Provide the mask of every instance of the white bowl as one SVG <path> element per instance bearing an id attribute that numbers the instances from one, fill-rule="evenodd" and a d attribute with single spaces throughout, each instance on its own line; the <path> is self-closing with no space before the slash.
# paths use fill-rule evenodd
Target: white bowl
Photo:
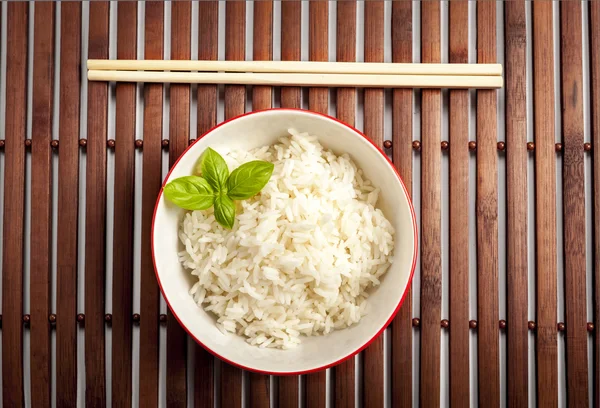
<path id="1" fill-rule="evenodd" d="M 378 205 L 395 228 L 394 262 L 382 279 L 381 285 L 371 290 L 371 295 L 368 299 L 367 315 L 357 325 L 322 336 L 301 337 L 302 342 L 297 348 L 289 350 L 263 349 L 247 344 L 242 337 L 233 334 L 224 335 L 216 327 L 215 318 L 196 305 L 188 291 L 194 282 L 190 273 L 179 264 L 177 254 L 182 249 L 178 237 L 178 230 L 184 211 L 166 201 L 161 191 L 157 200 L 153 221 L 152 250 L 156 274 L 160 288 L 174 316 L 194 340 L 221 359 L 239 367 L 257 372 L 280 375 L 308 373 L 333 366 L 354 355 L 366 347 L 385 329 L 399 309 L 411 282 L 417 255 L 417 230 L 413 207 L 401 178 L 385 154 L 360 132 L 333 118 L 308 111 L 288 109 L 273 109 L 246 114 L 223 123 L 205 134 L 186 150 L 173 167 L 164 182 L 191 174 L 199 157 L 208 146 L 222 153 L 232 150 L 254 148 L 275 143 L 279 137 L 287 135 L 287 129 L 292 128 L 315 135 L 324 146 L 331 149 L 337 154 L 348 153 L 369 180 L 382 189 Z"/>

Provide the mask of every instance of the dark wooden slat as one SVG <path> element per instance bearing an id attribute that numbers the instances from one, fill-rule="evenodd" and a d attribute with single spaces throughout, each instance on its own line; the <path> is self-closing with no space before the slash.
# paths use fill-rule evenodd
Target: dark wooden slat
<path id="1" fill-rule="evenodd" d="M 301 59 L 301 2 L 293 1 L 285 1 L 281 3 L 281 60 L 298 61 Z M 284 376 L 278 378 L 278 399 L 279 407 L 284 408 L 297 408 L 299 399 L 299 376 Z M 288 108 L 301 108 L 301 87 L 281 87 L 281 107 Z"/>
<path id="2" fill-rule="evenodd" d="M 352 1 L 346 2 L 337 2 L 337 22 L 336 35 L 337 41 L 336 60 L 342 62 L 356 62 L 356 3 Z M 354 127 L 356 111 L 356 88 L 339 88 L 337 91 L 337 118 Z"/>
<path id="3" fill-rule="evenodd" d="M 6 56 L 6 102 L 5 124 L 4 203 L 2 285 L 2 370 L 3 374 L 2 387 L 3 407 L 24 406 L 23 373 L 22 356 L 23 352 L 22 333 L 23 282 L 22 278 L 23 262 L 24 197 L 25 193 L 25 153 L 24 142 L 26 130 L 26 111 L 28 28 L 28 3 L 9 3 L 7 7 L 7 36 L 11 39 L 7 43 Z"/>
<path id="4" fill-rule="evenodd" d="M 77 356 L 76 339 L 77 329 L 75 317 L 77 310 L 77 262 L 79 163 L 80 101 L 79 85 L 81 81 L 80 69 L 81 57 L 81 2 L 66 2 L 61 4 L 60 105 L 59 136 L 60 140 L 59 159 L 58 210 L 58 236 L 62 237 L 57 249 L 57 315 L 62 318 L 56 322 L 56 349 L 57 357 L 56 376 L 61 380 L 56 382 L 56 407 L 65 407 L 77 400 Z"/>
<path id="5" fill-rule="evenodd" d="M 88 111 L 86 181 L 86 206 L 85 295 L 85 310 L 87 317 L 85 325 L 86 406 L 106 406 L 105 383 L 105 325 L 104 321 L 105 305 L 104 295 L 105 283 L 105 260 L 106 246 L 105 242 L 106 190 L 106 152 L 108 84 L 101 82 L 89 82 L 88 87 Z M 109 2 L 92 2 L 89 6 L 89 58 L 107 59 L 109 44 Z"/>
<path id="6" fill-rule="evenodd" d="M 199 3 L 199 51 L 198 58 L 201 60 L 218 60 L 218 1 L 204 1 Z M 200 136 L 211 128 L 216 125 L 217 107 L 217 85 L 198 85 L 198 121 L 197 136 Z"/>
<path id="7" fill-rule="evenodd" d="M 497 145 L 497 95 L 495 90 L 477 90 L 477 195 L 476 199 L 477 231 L 478 306 L 478 354 L 479 404 L 498 405 L 500 397 L 499 380 L 499 355 L 498 326 L 499 319 L 498 298 L 498 230 Z M 496 5 L 492 2 L 478 1 L 477 6 L 477 63 L 489 63 L 496 62 Z"/>
<path id="8" fill-rule="evenodd" d="M 285 61 L 301 61 L 301 2 L 295 1 L 285 1 L 281 3 L 281 59 Z M 281 87 L 281 107 L 297 108 L 301 107 L 301 87 Z"/>
<path id="9" fill-rule="evenodd" d="M 357 6 L 355 2 L 338 2 L 336 6 L 337 17 L 336 38 L 338 38 L 336 52 L 336 60 L 342 62 L 356 62 L 356 10 Z M 345 89 L 342 88 L 338 90 L 338 94 Z M 354 115 L 354 111 L 351 111 L 350 114 Z"/>
<path id="10" fill-rule="evenodd" d="M 170 132 L 169 155 L 170 165 L 171 167 L 188 146 L 189 140 L 189 113 L 190 85 L 184 84 L 171 84 L 170 89 Z M 191 57 L 191 6 L 190 1 L 172 2 L 171 21 L 171 59 L 176 59 L 189 60 Z M 168 329 L 168 338 L 170 333 L 170 329 Z M 175 320 L 172 321 L 179 326 Z"/>
<path id="11" fill-rule="evenodd" d="M 132 83 L 116 83 L 116 105 L 115 170 L 114 193 L 113 277 L 112 334 L 112 398 L 125 406 L 131 406 L 132 380 L 132 322 L 131 318 L 133 311 L 133 229 L 134 207 L 135 150 L 134 144 L 135 138 L 136 86 Z M 137 41 L 137 2 L 123 2 L 118 4 L 117 27 L 117 59 L 136 59 Z"/>
<path id="12" fill-rule="evenodd" d="M 270 379 L 269 375 L 258 374 L 250 372 L 249 377 L 248 402 L 250 407 L 270 407 L 270 393 L 271 389 L 270 384 Z"/>
<path id="13" fill-rule="evenodd" d="M 187 382 L 186 372 L 187 350 L 187 336 L 169 309 L 167 324 L 167 406 L 183 407 L 187 405 Z M 189 84 L 170 84 L 169 158 L 171 167 L 188 146 L 189 141 L 190 95 L 191 89 Z M 171 59 L 179 59 L 188 60 L 191 56 L 191 3 L 187 1 L 172 2 L 171 29 Z"/>
<path id="14" fill-rule="evenodd" d="M 273 1 L 256 1 L 254 5 L 253 34 L 253 60 L 272 60 L 273 56 L 272 44 L 273 42 Z M 252 92 L 252 110 L 259 110 L 267 109 L 272 107 L 272 88 L 269 86 L 254 86 Z"/>
<path id="15" fill-rule="evenodd" d="M 33 55 L 33 93 L 31 131 L 32 135 L 31 160 L 31 229 L 30 242 L 31 248 L 35 248 L 35 256 L 31 256 L 31 281 L 30 285 L 31 301 L 31 360 L 34 364 L 34 369 L 30 371 L 31 381 L 31 402 L 33 406 L 50 407 L 50 326 L 47 321 L 50 311 L 50 276 L 52 220 L 52 168 L 50 146 L 52 138 L 52 106 L 54 78 L 54 3 L 37 3 L 34 20 Z"/>
<path id="16" fill-rule="evenodd" d="M 528 403 L 528 377 L 527 300 L 527 199 L 527 152 L 525 148 L 527 140 L 526 95 L 526 39 L 525 1 L 505 2 L 505 45 L 506 89 L 507 195 L 507 287 L 508 309 L 507 319 L 511 328 L 507 331 L 508 341 L 507 378 L 508 384 L 508 406 L 526 407 Z"/>
<path id="17" fill-rule="evenodd" d="M 51 374 L 50 369 L 50 328 L 48 317 L 50 313 L 51 225 L 51 182 L 51 166 L 52 113 L 54 66 L 54 30 L 55 8 L 52 2 L 36 3 L 34 22 L 34 40 L 32 120 L 31 177 L 31 227 L 30 242 L 31 248 L 35 248 L 35 255 L 30 258 L 30 289 L 31 341 L 30 352 L 34 370 L 30 369 L 31 383 L 31 402 L 33 406 L 50 407 Z"/>
<path id="18" fill-rule="evenodd" d="M 245 60 L 245 26 L 246 8 L 245 2 L 226 2 L 226 43 L 225 58 L 228 60 Z M 221 405 L 229 407 L 240 407 L 242 403 L 242 370 L 223 362 L 221 367 Z M 241 85 L 230 85 L 225 87 L 225 120 L 230 119 L 245 112 L 245 101 L 246 97 L 245 86 Z"/>
<path id="19" fill-rule="evenodd" d="M 218 60 L 218 1 L 206 1 L 199 3 L 199 54 L 198 58 L 202 60 Z M 197 136 L 200 136 L 211 128 L 216 125 L 217 105 L 217 85 L 198 85 L 198 121 Z"/>
<path id="20" fill-rule="evenodd" d="M 421 122 L 422 155 L 421 183 L 422 187 L 421 198 L 422 225 L 421 250 L 421 354 L 420 391 L 421 406 L 428 407 L 438 406 L 440 402 L 440 383 L 439 379 L 440 361 L 440 333 L 442 277 L 441 276 L 441 152 L 440 148 L 441 126 L 441 90 L 422 90 Z M 426 63 L 440 62 L 440 4 L 436 2 L 424 2 L 421 6 L 421 49 L 422 61 Z"/>
<path id="21" fill-rule="evenodd" d="M 226 45 L 225 56 L 226 60 L 245 60 L 245 21 L 246 11 L 245 2 L 227 2 L 226 7 Z M 244 85 L 229 85 L 225 87 L 225 118 L 229 119 L 244 113 L 245 111 L 245 100 L 246 94 Z"/>
<path id="22" fill-rule="evenodd" d="M 469 252 L 469 215 L 467 211 L 469 200 L 469 156 L 468 145 L 469 123 L 469 99 L 468 90 L 449 90 L 449 100 L 450 176 L 450 236 L 450 321 L 452 325 L 450 336 L 450 405 L 455 406 L 465 406 L 469 404 Z M 449 6 L 449 63 L 468 63 L 469 46 L 468 41 L 468 2 L 452 2 Z"/>
<path id="23" fill-rule="evenodd" d="M 336 61 L 351 62 L 356 61 L 356 1 L 337 2 L 337 40 Z M 338 408 L 349 408 L 355 406 L 355 359 L 351 358 L 335 367 L 335 406 Z M 339 88 L 337 91 L 337 118 L 353 127 L 355 123 L 356 105 L 356 92 L 355 88 Z"/>
<path id="24" fill-rule="evenodd" d="M 596 2 L 589 3 L 589 25 L 591 77 L 591 119 L 592 123 L 593 165 L 594 191 L 593 189 L 594 205 L 594 277 L 595 281 L 594 322 L 596 329 L 600 328 L 600 80 L 600 56 L 596 50 L 600 50 L 600 3 Z M 600 405 L 600 387 L 597 382 L 600 378 L 600 335 L 597 331 L 594 337 L 594 371 L 595 375 L 594 400 L 596 406 Z"/>
<path id="25" fill-rule="evenodd" d="M 312 61 L 328 61 L 328 2 L 313 0 L 309 2 L 309 59 Z M 307 408 L 325 407 L 326 403 L 326 371 L 323 370 L 319 372 L 305 375 L 305 399 Z M 328 114 L 328 98 L 329 92 L 328 88 L 310 88 L 308 94 L 309 100 L 308 102 L 309 110 L 326 114 Z"/>
<path id="26" fill-rule="evenodd" d="M 145 84 L 144 89 L 144 115 L 143 122 L 144 136 L 142 174 L 143 178 L 142 197 L 142 237 L 141 256 L 140 309 L 143 317 L 140 321 L 140 348 L 139 405 L 145 407 L 158 407 L 159 340 L 159 307 L 160 298 L 153 267 L 151 248 L 151 237 L 154 202 L 159 192 L 161 185 L 162 128 L 163 84 Z M 145 59 L 163 59 L 164 7 L 162 2 L 150 2 L 145 4 Z"/>
<path id="27" fill-rule="evenodd" d="M 588 389 L 586 311 L 586 264 L 585 241 L 585 208 L 583 142 L 584 124 L 583 120 L 582 39 L 581 2 L 565 2 L 560 4 L 561 34 L 561 91 L 563 148 L 563 197 L 565 284 L 566 340 L 567 362 L 567 393 L 569 406 L 588 406 Z"/>
<path id="28" fill-rule="evenodd" d="M 533 5 L 533 53 L 534 113 L 536 198 L 536 270 L 537 292 L 536 318 L 537 322 L 536 351 L 537 373 L 537 393 L 540 406 L 557 406 L 557 383 L 558 379 L 556 322 L 557 313 L 556 216 L 556 154 L 554 150 L 555 137 L 554 114 L 554 65 L 547 62 L 553 60 L 553 20 L 552 3 L 536 2 Z M 524 154 L 523 144 L 527 141 L 522 137 L 507 145 L 510 150 L 513 143 L 521 145 L 512 147 L 520 152 L 515 154 Z M 525 325 L 526 317 L 523 322 L 509 320 L 511 325 L 516 324 Z M 526 267 L 518 273 L 526 281 Z M 511 357 L 508 363 L 520 363 Z M 511 299 L 508 304 L 516 307 L 516 303 Z M 522 218 L 519 222 L 523 223 L 526 218 Z M 525 302 L 521 307 L 527 307 Z"/>
<path id="29" fill-rule="evenodd" d="M 392 324 L 392 387 L 392 405 L 397 408 L 412 407 L 412 290 L 408 290 L 403 304 Z M 410 196 L 412 192 L 412 137 L 413 89 L 393 89 L 392 137 L 393 145 L 392 156 L 394 164 L 398 170 Z M 392 2 L 392 62 L 412 62 L 412 2 Z"/>
<path id="30" fill-rule="evenodd" d="M 218 1 L 199 2 L 199 49 L 198 59 L 203 60 L 216 60 L 218 56 Z M 214 404 L 214 357 L 200 346 L 196 344 L 195 351 L 195 382 L 194 393 L 195 407 L 202 408 L 212 408 Z M 198 101 L 197 138 L 216 125 L 217 119 L 217 85 L 199 85 L 197 93 Z"/>
<path id="31" fill-rule="evenodd" d="M 305 388 L 304 392 L 306 404 L 306 408 L 315 407 L 326 407 L 326 371 L 324 370 L 316 373 L 308 374 L 304 377 L 305 381 Z"/>
<path id="32" fill-rule="evenodd" d="M 374 0 L 365 3 L 364 16 L 365 31 L 364 42 L 364 54 L 365 62 L 383 62 L 384 56 L 384 35 L 383 31 L 384 21 L 384 1 Z M 371 138 L 377 146 L 383 147 L 383 89 L 376 89 L 370 88 L 364 90 L 364 127 L 366 135 Z"/>
<path id="33" fill-rule="evenodd" d="M 253 59 L 258 61 L 263 60 L 272 60 L 272 42 L 273 35 L 272 31 L 273 15 L 273 1 L 259 1 L 254 3 L 253 36 Z M 270 403 L 270 376 L 251 372 L 249 374 L 249 403 L 250 407 L 269 407 Z M 268 109 L 272 107 L 272 87 L 268 86 L 254 86 L 252 90 L 252 111 Z"/>
<path id="34" fill-rule="evenodd" d="M 313 0 L 309 4 L 309 59 L 312 61 L 328 61 L 328 2 Z M 309 88 L 309 108 L 310 110 L 326 114 L 328 113 L 328 88 Z"/>
<path id="35" fill-rule="evenodd" d="M 299 390 L 298 392 L 299 384 L 299 376 L 282 376 L 278 378 L 279 402 L 279 407 L 284 408 L 298 408 Z"/>
<path id="36" fill-rule="evenodd" d="M 384 351 L 383 336 L 379 335 L 363 353 L 364 381 L 364 405 L 371 407 L 384 407 L 384 386 L 383 359 Z M 383 62 L 384 56 L 384 1 L 369 1 L 364 4 L 364 24 L 365 28 L 364 41 L 364 54 L 365 62 Z M 377 146 L 382 147 L 384 134 L 383 126 L 384 102 L 384 89 L 364 89 L 364 132 Z"/>

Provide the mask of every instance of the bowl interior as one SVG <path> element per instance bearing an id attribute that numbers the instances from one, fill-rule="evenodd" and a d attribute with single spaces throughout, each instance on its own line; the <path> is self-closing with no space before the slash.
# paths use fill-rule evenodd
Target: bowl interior
<path id="1" fill-rule="evenodd" d="M 275 143 L 279 137 L 286 136 L 289 128 L 316 135 L 322 144 L 337 154 L 348 153 L 373 184 L 381 188 L 379 206 L 396 230 L 393 263 L 383 278 L 380 286 L 371 291 L 372 295 L 368 299 L 367 315 L 356 325 L 348 329 L 335 331 L 327 336 L 302 337 L 302 344 L 295 349 L 289 350 L 261 349 L 247 344 L 242 337 L 234 335 L 224 335 L 214 326 L 215 318 L 196 305 L 188 292 L 194 282 L 193 277 L 178 263 L 177 252 L 182 249 L 178 237 L 178 228 L 184 212 L 166 200 L 161 193 L 156 206 L 153 233 L 153 252 L 157 277 L 167 302 L 180 322 L 194 338 L 215 354 L 237 365 L 253 370 L 274 373 L 293 373 L 309 371 L 331 365 L 362 348 L 383 328 L 396 311 L 410 281 L 414 263 L 416 240 L 413 214 L 407 193 L 391 165 L 372 144 L 361 135 L 347 126 L 330 118 L 306 111 L 290 110 L 270 110 L 240 117 L 215 128 L 191 146 L 174 167 L 167 180 L 191 174 L 198 158 L 208 146 L 223 154 L 231 150 L 250 149 Z"/>

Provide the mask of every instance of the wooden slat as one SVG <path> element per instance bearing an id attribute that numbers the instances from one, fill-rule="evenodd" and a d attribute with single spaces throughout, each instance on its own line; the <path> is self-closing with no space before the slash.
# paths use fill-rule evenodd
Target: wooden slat
<path id="1" fill-rule="evenodd" d="M 253 60 L 272 60 L 273 50 L 272 51 L 273 26 L 273 1 L 256 1 L 254 5 L 253 32 Z M 270 403 L 270 376 L 251 372 L 249 374 L 249 397 L 248 399 L 250 407 L 269 407 Z M 272 88 L 269 86 L 254 86 L 252 90 L 252 111 L 268 109 L 272 107 Z"/>
<path id="2" fill-rule="evenodd" d="M 383 361 L 384 353 L 383 335 L 379 335 L 363 353 L 364 405 L 370 407 L 384 407 L 384 365 Z M 364 25 L 365 29 L 364 40 L 364 54 L 365 62 L 383 62 L 384 56 L 384 1 L 369 1 L 364 4 Z M 382 147 L 384 134 L 383 126 L 384 102 L 384 89 L 364 89 L 364 132 L 377 146 Z"/>
<path id="3" fill-rule="evenodd" d="M 450 341 L 450 405 L 455 406 L 467 406 L 469 402 L 469 252 L 469 213 L 465 210 L 469 203 L 469 155 L 468 146 L 469 124 L 469 90 L 449 90 L 449 115 L 450 169 L 449 182 L 452 187 L 449 192 L 450 206 L 450 320 L 451 324 Z M 469 48 L 468 37 L 469 28 L 468 21 L 468 2 L 451 2 L 449 6 L 449 63 L 468 63 Z"/>
<path id="4" fill-rule="evenodd" d="M 298 404 L 299 394 L 299 376 L 282 376 L 278 378 L 279 402 L 279 407 L 284 408 L 297 408 L 299 403 Z"/>
<path id="5" fill-rule="evenodd" d="M 379 0 L 374 0 L 365 3 L 364 10 L 364 23 L 365 27 L 364 44 L 364 56 L 365 62 L 383 62 L 384 56 L 384 35 L 383 31 L 384 21 L 384 2 Z M 371 138 L 376 145 L 382 148 L 383 142 L 383 89 L 376 89 L 370 88 L 364 90 L 364 127 L 366 135 Z"/>
<path id="6" fill-rule="evenodd" d="M 80 95 L 79 85 L 81 81 L 80 67 L 81 61 L 81 3 L 77 2 L 61 3 L 60 97 L 60 107 L 59 132 L 60 146 L 59 153 L 58 214 L 57 233 L 61 240 L 57 248 L 57 313 L 58 317 L 56 325 L 56 361 L 60 362 L 56 367 L 56 376 L 61 380 L 56 382 L 56 406 L 65 407 L 77 400 L 77 327 L 75 317 L 77 310 L 77 259 L 79 167 Z"/>
<path id="7" fill-rule="evenodd" d="M 536 351 L 537 373 L 537 393 L 540 406 L 557 406 L 558 394 L 557 395 L 558 366 L 556 320 L 557 315 L 556 214 L 556 155 L 554 149 L 555 138 L 554 103 L 554 65 L 547 62 L 553 60 L 553 21 L 552 2 L 534 2 L 533 7 L 533 36 L 534 130 L 536 147 L 535 151 L 536 207 L 536 259 L 537 303 L 536 307 L 537 321 Z M 513 146 L 522 155 L 525 141 L 522 137 L 507 145 L 519 143 L 519 147 Z M 526 283 L 526 268 L 518 273 Z M 509 320 L 511 326 L 519 324 L 525 326 L 524 322 Z M 518 358 L 509 357 L 509 363 L 519 364 Z M 509 305 L 516 307 L 515 301 L 511 298 Z M 518 171 L 509 165 L 508 169 Z M 524 337 L 527 329 L 523 328 L 525 332 L 521 333 Z M 524 174 L 522 169 L 518 169 L 519 173 Z M 519 223 L 524 223 L 525 217 Z M 507 219 L 511 220 L 511 213 Z M 520 307 L 526 307 L 526 303 Z"/>
<path id="8" fill-rule="evenodd" d="M 199 21 L 198 44 L 199 44 L 198 57 L 201 60 L 218 60 L 218 1 L 204 1 L 199 3 Z M 217 85 L 202 85 L 201 83 L 198 87 L 198 120 L 197 137 L 201 135 L 216 125 L 217 109 Z"/>
<path id="9" fill-rule="evenodd" d="M 245 2 L 234 2 L 228 1 L 226 4 L 226 43 L 225 58 L 228 60 L 245 60 L 245 26 L 246 8 Z M 221 367 L 221 405 L 229 407 L 240 407 L 242 403 L 242 370 L 223 362 Z M 245 86 L 241 85 L 230 85 L 225 87 L 225 120 L 230 119 L 245 112 L 245 101 L 246 97 Z"/>
<path id="10" fill-rule="evenodd" d="M 155 201 L 161 187 L 162 175 L 161 159 L 162 155 L 161 141 L 162 137 L 163 97 L 163 84 L 145 84 L 144 89 L 144 114 L 143 123 L 144 135 L 142 171 L 143 182 L 142 191 L 142 229 L 141 258 L 140 309 L 142 317 L 139 324 L 140 334 L 139 405 L 145 407 L 158 407 L 159 342 L 159 319 L 160 297 L 153 266 L 151 246 L 152 221 Z M 163 59 L 164 7 L 163 2 L 150 2 L 145 4 L 145 46 L 144 51 L 146 59 Z"/>
<path id="11" fill-rule="evenodd" d="M 281 3 L 281 60 L 298 61 L 301 59 L 301 2 L 293 1 L 285 1 Z M 299 399 L 299 376 L 284 376 L 278 378 L 278 403 L 281 408 L 297 408 Z M 288 108 L 301 108 L 301 87 L 281 87 L 281 107 Z"/>
<path id="12" fill-rule="evenodd" d="M 336 35 L 337 41 L 336 60 L 346 62 L 356 62 L 356 2 L 352 1 L 337 3 L 337 28 Z M 355 359 L 351 358 L 342 363 L 335 368 L 335 406 L 338 408 L 349 408 L 355 406 Z M 353 127 L 355 125 L 356 103 L 356 90 L 353 88 L 339 88 L 337 91 L 337 118 Z"/>
<path id="13" fill-rule="evenodd" d="M 85 310 L 87 317 L 85 323 L 86 406 L 106 406 L 105 383 L 105 325 L 104 321 L 105 305 L 104 291 L 105 287 L 105 261 L 106 245 L 105 241 L 106 191 L 106 152 L 108 84 L 100 82 L 88 83 L 88 91 L 86 189 L 85 290 Z M 89 58 L 107 59 L 109 44 L 109 2 L 92 2 L 89 6 Z"/>
<path id="14" fill-rule="evenodd" d="M 112 398 L 125 406 L 131 406 L 132 380 L 132 326 L 133 300 L 133 229 L 134 207 L 135 149 L 136 85 L 132 83 L 118 83 L 116 86 L 115 157 L 114 202 L 113 271 L 112 338 Z M 137 2 L 123 2 L 118 4 L 117 19 L 117 59 L 135 59 L 137 55 Z"/>
<path id="15" fill-rule="evenodd" d="M 600 3 L 592 1 L 589 5 L 590 48 L 591 82 L 591 117 L 592 125 L 593 165 L 593 173 L 594 185 L 593 189 L 594 205 L 594 277 L 595 281 L 594 322 L 596 328 L 600 328 L 600 56 L 596 50 L 600 50 Z M 600 386 L 597 384 L 600 379 L 600 335 L 597 331 L 594 337 L 594 373 L 595 377 L 594 398 L 594 402 L 596 406 L 600 405 Z"/>
<path id="16" fill-rule="evenodd" d="M 199 3 L 198 56 L 199 60 L 216 60 L 218 56 L 218 1 L 204 1 Z M 212 408 L 214 404 L 214 357 L 200 346 L 196 344 L 195 351 L 195 382 L 194 393 L 195 407 L 202 408 Z M 197 92 L 198 105 L 197 124 L 197 138 L 216 125 L 217 119 L 217 85 L 199 85 Z"/>
<path id="17" fill-rule="evenodd" d="M 412 406 L 412 289 L 407 292 L 403 305 L 392 323 L 392 378 L 391 382 L 392 406 L 403 408 Z M 392 135 L 393 146 L 392 155 L 394 164 L 398 170 L 408 191 L 408 195 L 412 195 L 412 139 L 413 89 L 394 89 L 393 94 Z M 392 62 L 412 62 L 412 10 L 412 2 L 392 2 Z"/>
<path id="18" fill-rule="evenodd" d="M 506 116 L 507 204 L 507 299 L 508 307 L 507 320 L 510 325 L 507 335 L 508 348 L 507 355 L 508 406 L 525 407 L 528 403 L 528 374 L 527 289 L 528 285 L 527 276 L 528 267 L 527 250 L 527 152 L 525 148 L 527 140 L 526 93 L 526 39 L 525 2 L 521 0 L 504 4 L 505 16 L 505 62 L 506 94 Z"/>
<path id="19" fill-rule="evenodd" d="M 7 7 L 7 35 L 6 64 L 6 84 L 5 139 L 3 236 L 2 293 L 2 391 L 3 407 L 24 406 L 23 373 L 22 357 L 23 351 L 22 317 L 23 297 L 22 290 L 24 209 L 25 181 L 25 152 L 24 141 L 26 133 L 26 113 L 28 18 L 28 3 L 9 3 Z"/>
<path id="20" fill-rule="evenodd" d="M 312 0 L 309 4 L 309 59 L 312 61 L 328 61 L 328 3 L 317 0 Z M 328 114 L 328 88 L 309 88 L 309 109 L 318 112 Z"/>
<path id="21" fill-rule="evenodd" d="M 254 45 L 253 46 L 253 59 L 259 61 L 272 60 L 273 56 L 273 1 L 258 1 L 254 3 L 253 36 Z M 252 110 L 259 110 L 268 109 L 272 107 L 272 88 L 269 86 L 254 86 L 252 90 Z"/>
<path id="22" fill-rule="evenodd" d="M 312 61 L 328 61 L 328 2 L 314 0 L 309 1 L 309 59 Z M 305 377 L 305 399 L 307 408 L 325 407 L 326 403 L 326 370 L 304 376 Z M 329 92 L 328 88 L 310 88 L 308 95 L 309 99 L 308 104 L 309 110 L 326 114 L 328 114 L 328 100 Z"/>
<path id="23" fill-rule="evenodd" d="M 167 406 L 183 407 L 187 405 L 186 363 L 187 357 L 187 336 L 169 309 L 167 324 Z M 189 141 L 190 97 L 191 88 L 189 84 L 171 84 L 170 89 L 169 156 L 170 166 L 173 166 L 175 162 L 188 146 Z M 191 3 L 187 1 L 172 2 L 171 21 L 171 59 L 191 59 Z"/>
<path id="24" fill-rule="evenodd" d="M 421 360 L 420 383 L 420 401 L 422 406 L 427 407 L 439 406 L 440 400 L 440 334 L 442 277 L 441 270 L 441 153 L 440 145 L 441 131 L 441 90 L 422 90 L 421 125 L 422 150 L 421 173 L 421 283 Z M 424 2 L 421 6 L 421 58 L 424 63 L 440 63 L 440 2 Z"/>
<path id="25" fill-rule="evenodd" d="M 476 198 L 477 232 L 478 305 L 478 360 L 479 404 L 498 406 L 500 400 L 499 377 L 499 353 L 498 326 L 499 322 L 498 295 L 498 232 L 497 143 L 497 95 L 495 90 L 478 90 L 477 95 L 477 193 Z M 496 6 L 494 2 L 478 1 L 477 6 L 477 63 L 489 63 L 496 62 Z"/>
<path id="26" fill-rule="evenodd" d="M 52 116 L 54 57 L 54 30 L 55 8 L 52 2 L 36 3 L 34 19 L 34 32 L 32 121 L 31 176 L 31 223 L 30 246 L 36 250 L 30 260 L 30 289 L 31 339 L 30 352 L 33 369 L 30 370 L 31 384 L 31 402 L 33 406 L 50 407 L 51 376 L 50 367 L 50 326 L 48 320 L 50 309 L 51 255 L 51 187 L 51 162 Z"/>
<path id="27" fill-rule="evenodd" d="M 588 389 L 586 311 L 586 276 L 585 225 L 585 209 L 583 139 L 584 128 L 583 115 L 582 51 L 582 39 L 581 2 L 564 2 L 560 4 L 561 38 L 561 91 L 563 148 L 563 197 L 565 284 L 566 340 L 567 362 L 567 393 L 569 406 L 588 406 Z"/>
<path id="28" fill-rule="evenodd" d="M 249 376 L 248 402 L 250 407 L 270 407 L 270 376 L 251 372 L 250 371 Z"/>
<path id="29" fill-rule="evenodd" d="M 226 60 L 245 60 L 245 28 L 246 8 L 244 2 L 237 2 L 227 2 L 226 7 L 226 45 L 225 56 Z M 244 113 L 245 111 L 245 100 L 246 94 L 244 85 L 229 85 L 225 87 L 225 118 L 229 119 Z"/>
<path id="30" fill-rule="evenodd" d="M 301 2 L 295 1 L 285 1 L 281 3 L 281 59 L 285 61 L 301 61 Z M 281 87 L 281 107 L 297 108 L 301 107 L 301 87 Z"/>

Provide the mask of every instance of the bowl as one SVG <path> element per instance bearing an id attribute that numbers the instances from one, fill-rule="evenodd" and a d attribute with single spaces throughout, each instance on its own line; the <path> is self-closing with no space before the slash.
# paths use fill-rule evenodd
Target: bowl
<path id="1" fill-rule="evenodd" d="M 273 144 L 291 128 L 317 136 L 321 144 L 339 154 L 348 153 L 372 183 L 381 189 L 378 205 L 395 228 L 394 260 L 378 287 L 372 288 L 365 315 L 357 325 L 322 336 L 301 336 L 302 343 L 296 348 L 287 350 L 260 348 L 250 345 L 240 336 L 233 334 L 224 335 L 215 325 L 216 318 L 199 307 L 188 292 L 194 282 L 190 273 L 180 265 L 177 254 L 182 248 L 178 238 L 178 230 L 185 211 L 166 201 L 161 190 L 155 208 L 152 231 L 152 251 L 156 276 L 163 295 L 175 318 L 193 339 L 211 353 L 230 364 L 255 372 L 278 375 L 304 374 L 328 368 L 351 357 L 369 345 L 389 324 L 399 309 L 410 286 L 417 257 L 417 229 L 413 207 L 406 189 L 397 171 L 384 153 L 359 131 L 331 117 L 309 111 L 289 109 L 271 109 L 246 114 L 220 124 L 196 140 L 179 158 L 167 176 L 163 185 L 176 178 L 192 174 L 195 164 L 205 149 L 211 147 L 223 154 L 230 150 L 249 149 Z"/>

